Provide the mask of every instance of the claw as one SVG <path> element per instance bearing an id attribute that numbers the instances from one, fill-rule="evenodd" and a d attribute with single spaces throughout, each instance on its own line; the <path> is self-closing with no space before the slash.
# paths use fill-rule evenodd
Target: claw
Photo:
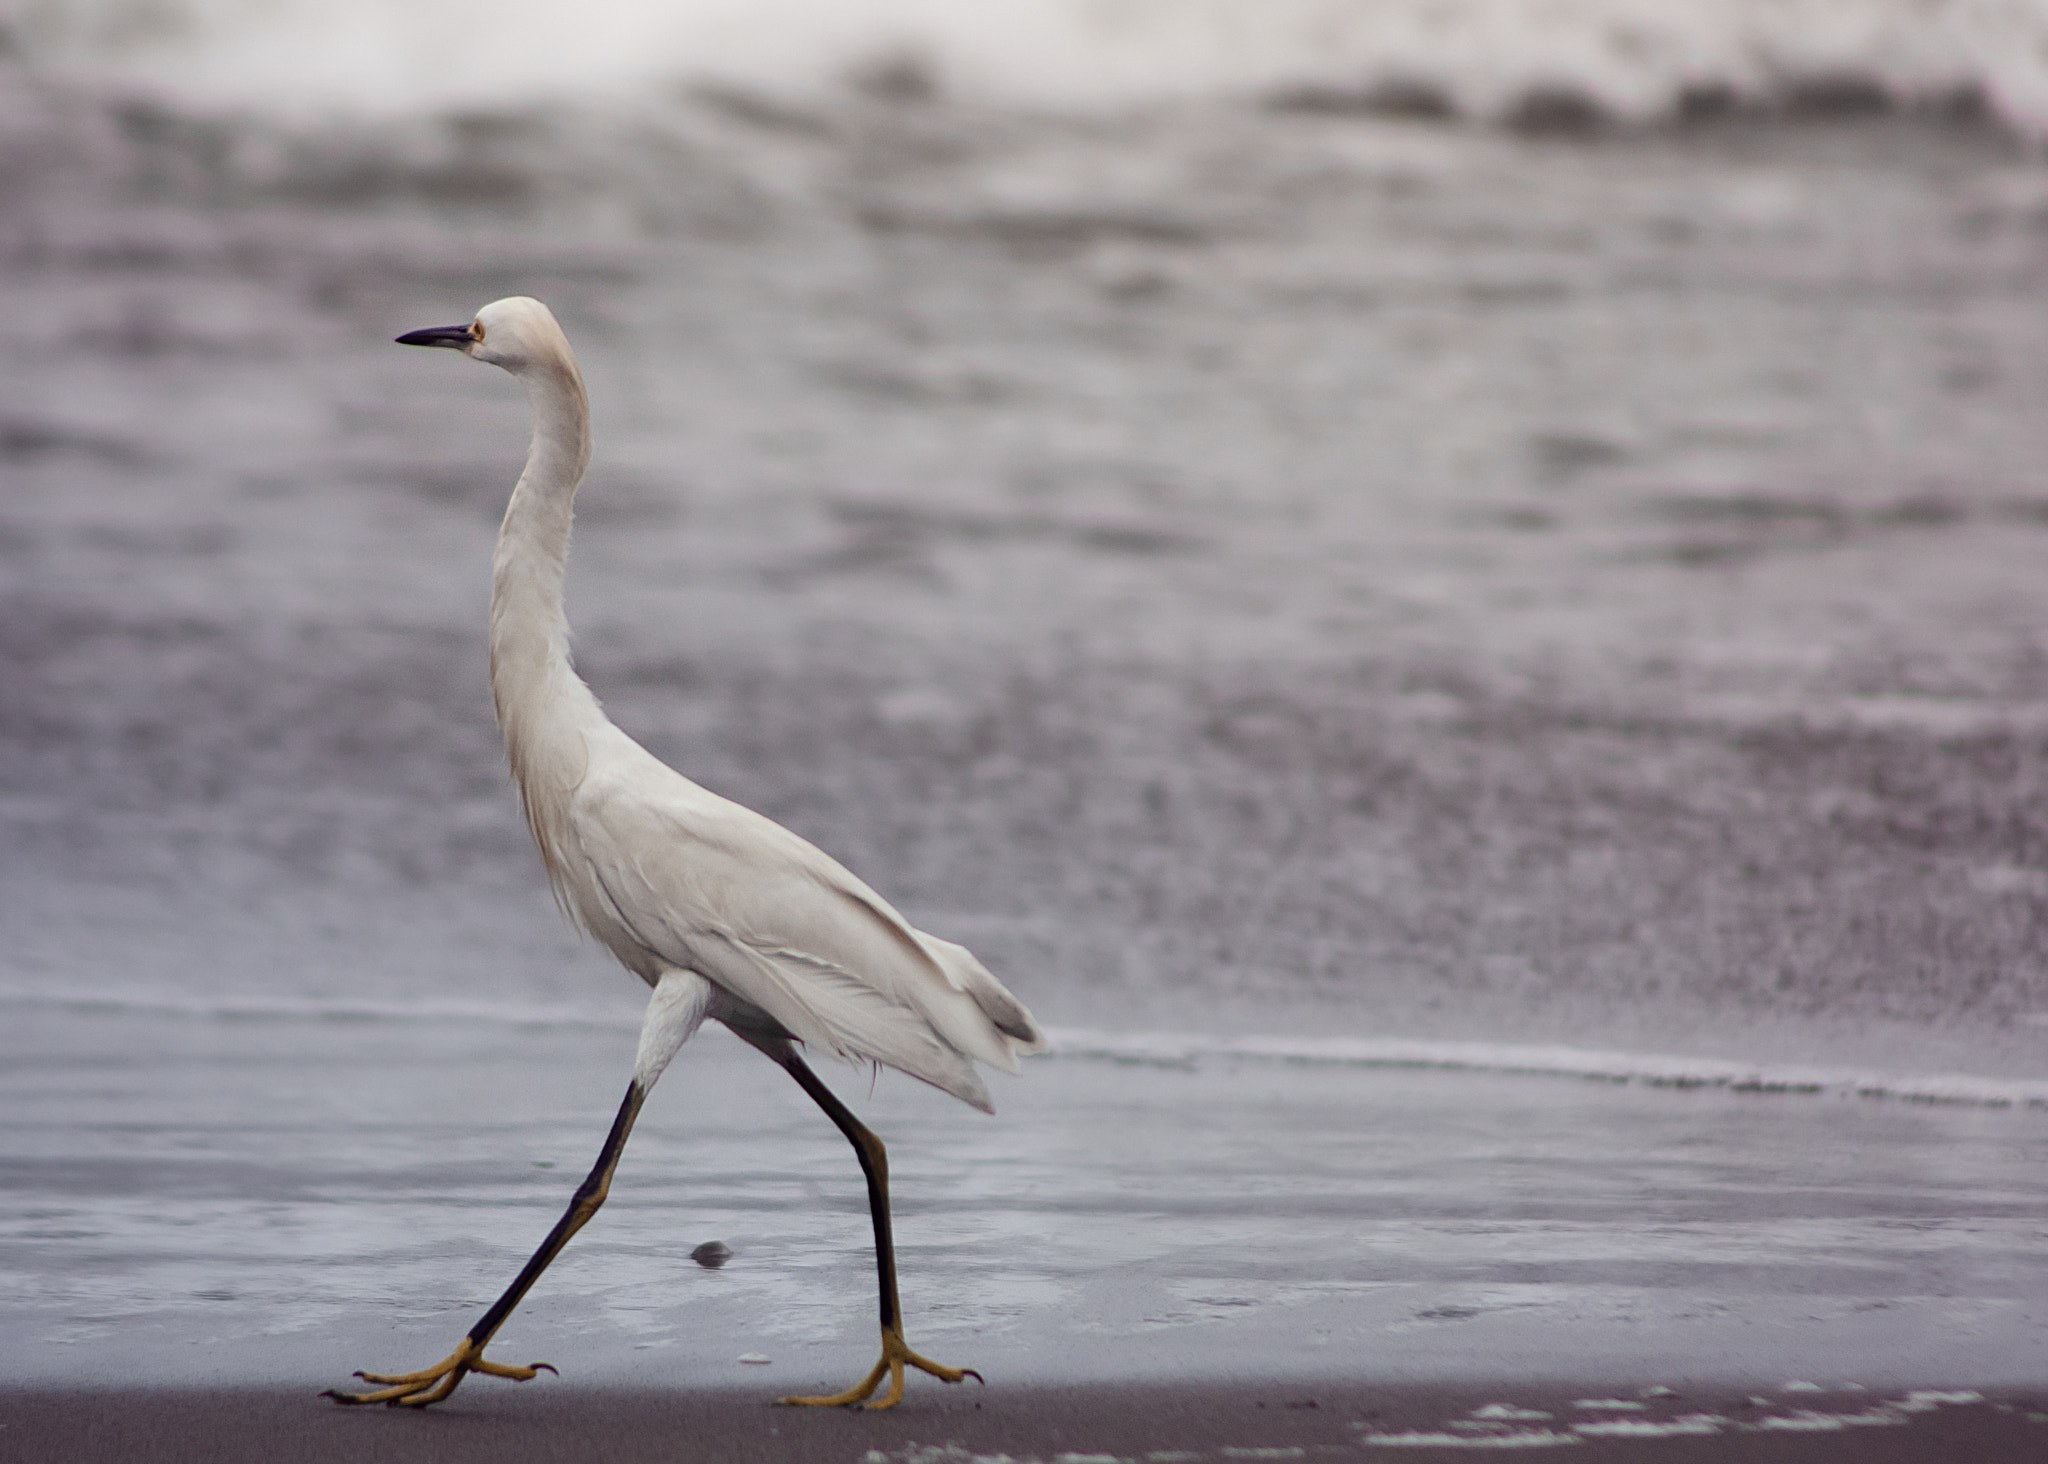
<path id="1" fill-rule="evenodd" d="M 344 1405 L 383 1403 L 388 1406 L 424 1407 L 445 1399 L 456 1389 L 465 1373 L 474 1372 L 521 1381 L 531 1380 L 542 1370 L 560 1376 L 556 1368 L 542 1361 L 524 1367 L 491 1362 L 482 1356 L 482 1346 L 466 1337 L 453 1353 L 432 1367 L 408 1374 L 388 1375 L 357 1371 L 354 1376 L 367 1382 L 390 1385 L 377 1390 L 358 1394 L 329 1389 L 319 1395 Z"/>
<path id="2" fill-rule="evenodd" d="M 864 1379 L 843 1393 L 824 1396 L 790 1396 L 779 1400 L 782 1406 L 819 1407 L 861 1407 L 867 1411 L 880 1411 L 896 1407 L 903 1397 L 906 1367 L 913 1367 L 949 1383 L 956 1383 L 969 1376 L 983 1384 L 982 1376 L 971 1369 L 956 1369 L 937 1363 L 910 1350 L 897 1329 L 885 1328 L 882 1335 L 883 1351 L 880 1360 Z M 879 1386 L 885 1373 L 891 1383 L 883 1397 L 872 1402 L 867 1401 Z"/>
<path id="3" fill-rule="evenodd" d="M 543 1362 L 535 1362 L 523 1367 L 493 1363 L 479 1357 L 469 1364 L 470 1370 L 488 1375 L 511 1378 L 517 1381 L 530 1380 L 543 1370 L 559 1377 L 559 1372 L 553 1365 Z"/>

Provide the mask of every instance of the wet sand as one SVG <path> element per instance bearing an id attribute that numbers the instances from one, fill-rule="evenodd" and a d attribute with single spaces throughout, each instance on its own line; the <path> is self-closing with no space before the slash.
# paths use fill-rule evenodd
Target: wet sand
<path id="1" fill-rule="evenodd" d="M 1568 1447 L 1574 1460 L 1744 1461 L 1778 1464 L 1944 1464 L 2035 1459 L 2048 1444 L 2048 1396 L 2009 1392 L 1965 1402 L 1818 1393 L 1766 1400 L 1738 1390 L 1700 1386 L 1626 1410 L 1581 1407 L 1580 1403 L 1630 1403 L 1597 1386 L 1379 1387 L 1356 1384 L 1069 1385 L 1056 1389 L 920 1389 L 896 1411 L 880 1414 L 778 1409 L 757 1391 L 604 1392 L 548 1383 L 486 1391 L 473 1380 L 457 1398 L 423 1415 L 379 1408 L 343 1410 L 299 1392 L 0 1392 L 0 1460 L 167 1464 L 316 1464 L 372 1458 L 392 1464 L 462 1464 L 661 1460 L 828 1461 L 832 1464 L 1035 1464 L 1220 1464 L 1227 1460 L 1456 1458 Z"/>
<path id="2" fill-rule="evenodd" d="M 910 1080 L 827 1068 L 825 1076 L 889 1143 L 908 1337 L 924 1353 L 1014 1387 L 1287 1379 L 1393 1386 L 1591 1378 L 1633 1391 L 1717 1378 L 1769 1393 L 1792 1381 L 1869 1390 L 2030 1385 L 2048 1369 L 2048 1118 L 2037 1110 L 1217 1056 L 1140 1063 L 1082 1056 L 1036 1060 L 983 1117 Z M 356 1369 L 402 1373 L 442 1357 L 537 1245 L 596 1153 L 634 1046 L 631 1008 L 609 1027 L 529 1016 L 200 1015 L 84 1008 L 16 1012 L 0 1035 L 0 1368 L 15 1387 L 337 1387 Z M 504 1328 L 499 1355 L 554 1362 L 574 1388 L 831 1391 L 865 1368 L 873 1350 L 873 1257 L 859 1173 L 845 1143 L 780 1072 L 715 1030 L 691 1043 L 652 1098 L 606 1203 Z M 690 1251 L 715 1239 L 733 1252 L 722 1269 L 693 1265 Z"/>

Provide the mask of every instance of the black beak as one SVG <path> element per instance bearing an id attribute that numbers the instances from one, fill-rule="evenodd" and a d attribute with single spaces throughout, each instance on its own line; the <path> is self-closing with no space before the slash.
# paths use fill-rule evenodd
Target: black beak
<path id="1" fill-rule="evenodd" d="M 396 338 L 396 343 L 413 346 L 444 347 L 462 350 L 474 343 L 475 338 L 469 325 L 424 328 L 409 332 Z"/>

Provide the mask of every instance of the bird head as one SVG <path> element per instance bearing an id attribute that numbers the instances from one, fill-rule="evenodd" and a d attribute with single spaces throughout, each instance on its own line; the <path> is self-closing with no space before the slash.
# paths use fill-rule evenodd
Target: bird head
<path id="1" fill-rule="evenodd" d="M 574 365 L 567 341 L 549 307 L 530 297 L 516 295 L 483 306 L 469 325 L 422 328 L 397 337 L 397 344 L 451 348 L 517 375 L 538 366 Z"/>

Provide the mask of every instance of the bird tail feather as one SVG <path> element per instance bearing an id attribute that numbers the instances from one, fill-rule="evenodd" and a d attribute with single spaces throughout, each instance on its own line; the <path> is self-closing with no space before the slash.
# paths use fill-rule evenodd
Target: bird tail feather
<path id="1" fill-rule="evenodd" d="M 762 948 L 731 939 L 719 943 L 738 969 L 713 975 L 766 1011 L 807 1046 L 848 1060 L 881 1062 L 929 1083 L 985 1112 L 994 1111 L 987 1090 L 967 1054 L 981 1052 L 952 1042 L 947 1028 L 892 1000 L 859 977 L 837 965 L 797 951 Z"/>
<path id="2" fill-rule="evenodd" d="M 1019 1070 L 1018 1057 L 1044 1051 L 1048 1043 L 1028 1010 L 966 947 L 915 929 L 916 940 L 946 978 L 951 987 L 969 997 L 977 1015 L 993 1026 L 997 1035 L 992 1041 L 983 1029 L 977 1031 L 980 1042 L 962 1042 L 986 1062 L 1014 1075 Z"/>

